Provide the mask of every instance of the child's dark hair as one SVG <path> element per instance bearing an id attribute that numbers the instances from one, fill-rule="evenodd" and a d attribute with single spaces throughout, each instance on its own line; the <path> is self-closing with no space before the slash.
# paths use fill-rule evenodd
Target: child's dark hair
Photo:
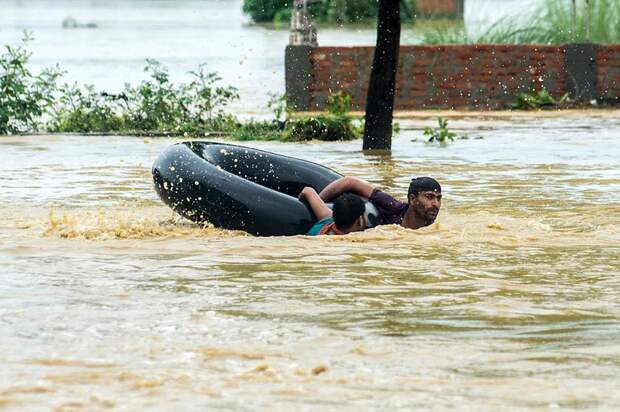
<path id="1" fill-rule="evenodd" d="M 333 207 L 333 216 L 336 227 L 342 229 L 349 229 L 355 222 L 365 211 L 365 202 L 358 196 L 350 193 L 346 193 L 339 196 L 334 200 Z"/>

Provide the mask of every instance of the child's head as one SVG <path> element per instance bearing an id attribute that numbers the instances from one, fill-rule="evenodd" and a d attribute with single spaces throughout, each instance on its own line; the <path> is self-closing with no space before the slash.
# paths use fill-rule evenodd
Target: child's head
<path id="1" fill-rule="evenodd" d="M 365 202 L 358 196 L 353 194 L 345 193 L 335 199 L 333 205 L 333 216 L 336 227 L 340 230 L 348 233 L 349 232 L 364 230 L 364 222 Z"/>

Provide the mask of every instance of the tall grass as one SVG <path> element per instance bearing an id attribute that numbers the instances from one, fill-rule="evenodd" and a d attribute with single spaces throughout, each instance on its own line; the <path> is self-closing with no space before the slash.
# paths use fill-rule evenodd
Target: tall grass
<path id="1" fill-rule="evenodd" d="M 577 6 L 574 17 L 570 0 L 547 0 L 544 4 L 526 24 L 521 21 L 516 22 L 506 18 L 501 20 L 480 34 L 473 34 L 461 26 L 427 32 L 422 35 L 422 44 L 562 44 L 572 42 L 591 42 L 607 44 L 612 43 L 620 43 L 620 0 L 576 0 Z"/>
<path id="2" fill-rule="evenodd" d="M 572 8 L 566 4 L 571 2 L 556 0 L 548 0 L 543 12 L 542 20 L 547 23 L 546 44 L 556 44 L 570 42 L 592 42 L 608 44 L 613 43 L 620 43 L 620 0 L 577 0 L 577 10 L 575 21 L 573 22 Z"/>

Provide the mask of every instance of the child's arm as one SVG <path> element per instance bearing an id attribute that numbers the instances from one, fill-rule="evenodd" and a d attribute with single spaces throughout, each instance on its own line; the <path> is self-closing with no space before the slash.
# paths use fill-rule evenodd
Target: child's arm
<path id="1" fill-rule="evenodd" d="M 310 206 L 318 221 L 332 216 L 332 210 L 326 206 L 326 205 L 313 188 L 309 187 L 305 187 L 302 191 L 299 196 L 299 200 L 306 200 Z"/>

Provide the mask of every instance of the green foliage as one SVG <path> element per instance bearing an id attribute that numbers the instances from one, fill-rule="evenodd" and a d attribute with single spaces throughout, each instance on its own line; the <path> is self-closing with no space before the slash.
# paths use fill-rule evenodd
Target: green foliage
<path id="1" fill-rule="evenodd" d="M 59 88 L 60 95 L 57 101 L 51 109 L 51 119 L 48 124 L 48 130 L 55 132 L 74 132 L 78 133 L 118 131 L 125 129 L 125 120 L 119 113 L 123 112 L 119 101 L 127 101 L 102 93 L 96 92 L 92 85 L 81 88 L 76 85 L 65 85 Z"/>
<path id="2" fill-rule="evenodd" d="M 242 11 L 247 14 L 256 22 L 269 22 L 273 21 L 277 14 L 282 12 L 284 10 L 289 10 L 292 6 L 294 0 L 243 0 Z M 281 14 L 279 18 L 282 18 Z"/>
<path id="3" fill-rule="evenodd" d="M 462 26 L 440 28 L 422 33 L 422 43 L 427 44 L 561 44 L 575 42 L 620 43 L 620 2 L 616 0 L 577 0 L 575 20 L 570 2 L 559 0 L 547 0 L 544 4 L 526 24 L 510 19 L 502 19 L 481 34 L 472 35 Z"/>
<path id="4" fill-rule="evenodd" d="M 524 110 L 548 108 L 568 103 L 570 99 L 568 94 L 563 95 L 558 102 L 547 90 L 543 89 L 533 93 L 518 93 L 516 102 L 511 104 L 509 108 Z"/>
<path id="5" fill-rule="evenodd" d="M 377 0 L 320 0 L 313 2 L 309 2 L 308 7 L 310 14 L 315 21 L 323 23 L 351 23 L 367 21 L 376 18 L 378 10 L 378 4 Z M 242 8 L 244 13 L 248 15 L 256 22 L 289 22 L 292 11 L 293 0 L 244 0 Z M 408 11 L 415 16 L 415 1 L 407 1 Z"/>
<path id="6" fill-rule="evenodd" d="M 463 25 L 447 26 L 424 32 L 422 35 L 422 43 L 427 44 L 529 44 L 540 43 L 540 39 L 544 36 L 544 30 L 538 27 L 531 27 L 523 28 L 516 23 L 507 19 L 503 19 L 493 25 L 484 32 L 476 36 L 470 35 Z"/>
<path id="7" fill-rule="evenodd" d="M 270 99 L 268 102 L 268 108 L 271 109 L 274 115 L 277 122 L 285 123 L 290 116 L 294 110 L 294 108 L 288 105 L 288 98 L 286 93 L 280 95 L 276 93 L 270 93 Z"/>
<path id="8" fill-rule="evenodd" d="M 46 70 L 36 77 L 25 68 L 30 56 L 24 46 L 15 48 L 8 46 L 7 53 L 1 56 L 0 64 L 3 70 L 0 74 L 0 134 L 35 130 L 43 117 L 47 118 L 46 129 L 51 132 L 96 133 L 147 133 L 208 135 L 215 133 L 237 140 L 268 140 L 305 141 L 314 139 L 331 141 L 355 139 L 361 135 L 361 128 L 348 113 L 351 101 L 350 96 L 340 93 L 330 96 L 327 103 L 327 114 L 294 120 L 289 119 L 293 110 L 287 105 L 285 95 L 272 95 L 268 105 L 275 115 L 273 120 L 252 120 L 241 122 L 224 110 L 227 105 L 239 98 L 236 88 L 218 85 L 221 79 L 217 74 L 206 72 L 204 64 L 191 74 L 193 79 L 188 83 L 175 84 L 171 81 L 168 71 L 156 61 L 148 59 L 145 69 L 149 76 L 136 87 L 127 84 L 121 94 L 112 94 L 97 91 L 93 85 L 80 86 L 76 84 L 56 86 L 60 71 Z"/>
<path id="9" fill-rule="evenodd" d="M 341 91 L 333 94 L 327 98 L 326 105 L 326 111 L 330 114 L 336 116 L 346 116 L 350 110 L 351 104 L 351 97 L 347 94 Z"/>
<path id="10" fill-rule="evenodd" d="M 324 141 L 339 141 L 352 140 L 361 137 L 363 130 L 362 126 L 355 123 L 353 118 L 348 114 L 351 106 L 351 97 L 343 92 L 338 92 L 327 97 L 326 108 L 327 114 L 304 118 L 294 121 L 288 123 L 284 138 L 289 141 L 323 140 Z"/>
<path id="11" fill-rule="evenodd" d="M 275 120 L 254 120 L 252 119 L 241 123 L 237 123 L 231 128 L 227 134 L 231 139 L 239 141 L 272 141 L 283 140 L 287 123 Z"/>
<path id="12" fill-rule="evenodd" d="M 136 87 L 126 86 L 124 92 L 118 95 L 96 92 L 93 86 L 85 86 L 83 90 L 76 86 L 63 86 L 60 90 L 60 97 L 51 112 L 52 116 L 48 126 L 51 131 L 60 132 L 85 132 L 138 131 L 184 133 L 198 133 L 228 130 L 235 121 L 232 117 L 224 112 L 224 107 L 239 97 L 235 88 L 218 86 L 220 79 L 215 73 L 207 73 L 203 64 L 195 72 L 191 72 L 193 78 L 190 83 L 177 85 L 171 82 L 167 70 L 154 60 L 147 60 L 145 71 L 149 73 L 149 78 Z"/>
<path id="13" fill-rule="evenodd" d="M 292 122 L 285 135 L 285 140 L 292 141 L 306 141 L 311 140 L 334 141 L 352 140 L 360 137 L 360 132 L 359 128 L 353 126 L 350 118 L 341 116 L 327 115 L 320 115 L 315 117 L 304 118 Z"/>
<path id="14" fill-rule="evenodd" d="M 0 56 L 0 134 L 9 134 L 35 130 L 39 127 L 39 118 L 53 102 L 53 92 L 56 87 L 57 80 L 62 74 L 58 68 L 47 68 L 37 75 L 32 74 L 26 66 L 32 54 L 26 50 L 27 43 L 32 39 L 29 33 L 25 32 L 21 45 L 17 47 L 5 46 L 6 52 Z"/>
<path id="15" fill-rule="evenodd" d="M 467 139 L 467 136 L 463 135 L 459 135 L 453 132 L 448 129 L 448 120 L 438 116 L 438 128 L 425 127 L 423 131 L 424 136 L 428 137 L 428 142 L 437 142 L 441 144 L 445 144 L 448 140 L 453 142 L 456 138 Z"/>
<path id="16" fill-rule="evenodd" d="M 545 44 L 558 44 L 570 42 L 594 42 L 607 44 L 620 42 L 620 2 L 616 0 L 577 0 L 576 16 L 574 23 L 572 9 L 570 3 L 559 0 L 548 0 L 541 12 L 538 24 L 545 29 Z"/>
<path id="17" fill-rule="evenodd" d="M 320 22 L 327 22 L 346 23 L 359 22 L 371 19 L 377 17 L 377 1 L 371 0 L 322 0 L 315 3 L 311 3 L 309 7 L 312 17 Z"/>

